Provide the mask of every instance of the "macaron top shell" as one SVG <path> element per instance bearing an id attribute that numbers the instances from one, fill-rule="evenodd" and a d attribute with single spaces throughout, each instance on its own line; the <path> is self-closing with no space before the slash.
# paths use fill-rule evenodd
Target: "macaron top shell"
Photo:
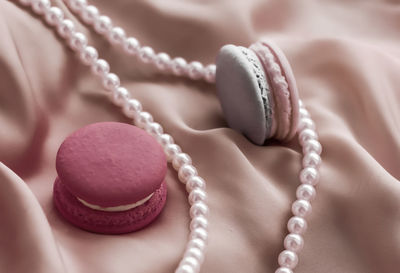
<path id="1" fill-rule="evenodd" d="M 162 147 L 153 137 L 143 130 L 132 125 L 115 122 L 103 122 L 88 125 L 76 131 L 66 138 L 58 150 L 56 161 L 56 170 L 61 181 L 72 194 L 89 203 L 103 207 L 119 206 L 134 203 L 148 196 L 159 188 L 165 177 L 167 169 L 167 161 Z"/>

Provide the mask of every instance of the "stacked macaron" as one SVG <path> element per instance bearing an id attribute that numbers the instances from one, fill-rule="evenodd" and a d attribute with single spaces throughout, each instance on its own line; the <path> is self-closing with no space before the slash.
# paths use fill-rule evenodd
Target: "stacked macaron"
<path id="1" fill-rule="evenodd" d="M 79 228 L 98 233 L 113 234 L 127 233 L 143 228 L 154 220 L 160 213 L 166 202 L 167 189 L 165 179 L 167 168 L 167 161 L 162 148 L 155 139 L 143 130 L 132 125 L 115 122 L 103 122 L 88 125 L 76 131 L 66 138 L 58 150 L 56 161 L 56 169 L 58 174 L 54 186 L 54 202 L 57 209 L 64 218 Z"/>
<path id="2" fill-rule="evenodd" d="M 260 41 L 247 48 L 231 45 L 227 45 L 222 48 L 217 58 L 216 82 L 218 95 L 229 126 L 234 129 L 241 132 L 256 144 L 263 145 L 267 139 L 273 138 L 284 141 L 292 139 L 297 130 L 299 111 L 298 91 L 291 67 L 281 50 L 271 42 L 265 41 Z"/>

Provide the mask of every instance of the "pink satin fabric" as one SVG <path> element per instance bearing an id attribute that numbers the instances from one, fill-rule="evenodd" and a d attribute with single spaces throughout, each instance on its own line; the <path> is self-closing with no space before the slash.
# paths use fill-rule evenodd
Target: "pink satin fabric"
<path id="1" fill-rule="evenodd" d="M 172 55 L 211 64 L 222 45 L 229 43 L 247 46 L 262 37 L 272 39 L 283 49 L 292 65 L 301 97 L 315 120 L 323 148 L 320 182 L 297 272 L 387 273 L 400 271 L 400 6 L 394 1 L 290 1 L 282 0 L 220 1 L 172 0 L 110 1 L 102 0 L 91 2 L 144 44 Z M 177 175 L 170 166 L 167 176 L 169 194 L 166 207 L 157 221 L 144 230 L 126 235 L 111 236 L 94 234 L 75 228 L 60 217 L 52 204 L 52 186 L 56 176 L 55 158 L 58 147 L 67 135 L 86 124 L 102 121 L 130 122 L 106 98 L 99 83 L 49 27 L 35 15 L 11 1 L 0 1 L 0 156 L 0 199 L 0 272 L 134 273 L 139 272 L 164 273 L 173 272 L 183 252 L 187 238 L 189 217 L 184 186 L 178 182 Z M 244 137 L 227 127 L 213 85 L 162 75 L 152 68 L 126 56 L 92 31 L 74 19 L 79 30 L 89 35 L 90 43 L 99 48 L 100 55 L 111 63 L 112 70 L 120 76 L 123 83 L 186 152 L 190 154 L 197 169 L 207 182 L 211 212 L 209 245 L 202 273 L 244 272 L 255 273 L 273 273 L 277 266 L 277 258 L 284 238 L 301 166 L 301 153 L 296 139 L 286 144 L 273 143 L 263 147 L 255 146 Z M 66 10 L 62 1 L 53 1 L 59 6 Z"/>

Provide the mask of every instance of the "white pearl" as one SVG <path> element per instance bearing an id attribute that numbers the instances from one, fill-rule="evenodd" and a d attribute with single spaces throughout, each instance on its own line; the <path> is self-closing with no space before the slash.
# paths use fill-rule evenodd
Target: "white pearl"
<path id="1" fill-rule="evenodd" d="M 190 216 L 193 218 L 197 216 L 207 216 L 209 211 L 208 207 L 204 202 L 200 201 L 198 201 L 191 206 L 190 211 Z"/>
<path id="2" fill-rule="evenodd" d="M 69 44 L 72 50 L 76 51 L 80 50 L 79 51 L 83 49 L 87 46 L 87 40 L 86 36 L 82 33 L 78 32 L 74 32 L 71 36 L 70 39 Z"/>
<path id="3" fill-rule="evenodd" d="M 154 121 L 152 115 L 150 113 L 146 112 L 143 111 L 142 113 L 141 111 L 137 117 L 137 121 L 136 119 L 137 126 L 143 129 L 150 123 Z"/>
<path id="4" fill-rule="evenodd" d="M 200 239 L 204 241 L 206 241 L 208 237 L 208 233 L 206 229 L 202 228 L 194 228 L 196 229 L 192 229 L 190 233 L 190 240 Z"/>
<path id="5" fill-rule="evenodd" d="M 126 37 L 125 31 L 122 28 L 118 27 L 114 27 L 109 31 L 108 36 L 108 38 L 111 43 L 116 44 L 123 44 L 124 41 Z"/>
<path id="6" fill-rule="evenodd" d="M 298 199 L 302 199 L 310 202 L 314 200 L 316 195 L 316 193 L 315 188 L 311 185 L 307 184 L 303 184 L 299 186 L 296 191 L 296 196 Z"/>
<path id="7" fill-rule="evenodd" d="M 86 46 L 81 52 L 80 54 L 80 58 L 83 63 L 87 65 L 93 66 L 95 62 L 96 62 L 98 57 L 98 53 L 96 49 L 94 47 L 90 46 Z"/>
<path id="8" fill-rule="evenodd" d="M 205 190 L 206 186 L 204 179 L 199 176 L 196 175 L 189 178 L 186 183 L 186 188 L 187 192 L 190 192 L 197 188 L 204 190 Z"/>
<path id="9" fill-rule="evenodd" d="M 203 66 L 200 62 L 196 61 L 192 61 L 188 66 L 188 75 L 191 79 L 196 80 L 202 78 L 203 74 L 204 67 Z"/>
<path id="10" fill-rule="evenodd" d="M 176 144 L 169 144 L 165 146 L 164 147 L 164 151 L 166 155 L 168 163 L 169 162 L 171 162 L 176 155 L 182 152 L 181 148 Z"/>
<path id="11" fill-rule="evenodd" d="M 308 118 L 304 118 L 300 119 L 298 126 L 298 130 L 301 131 L 305 129 L 308 129 L 315 130 L 316 128 L 315 124 L 312 119 Z"/>
<path id="12" fill-rule="evenodd" d="M 197 248 L 201 250 L 204 250 L 206 245 L 205 241 L 201 239 L 198 238 L 190 240 L 187 247 L 190 248 Z"/>
<path id="13" fill-rule="evenodd" d="M 289 219 L 287 226 L 290 233 L 301 234 L 299 235 L 304 234 L 307 229 L 307 223 L 304 218 L 294 216 Z"/>
<path id="14" fill-rule="evenodd" d="M 152 62 L 155 58 L 155 54 L 153 49 L 151 47 L 145 46 L 146 47 L 142 47 L 139 51 L 139 59 L 144 63 L 148 63 Z"/>
<path id="15" fill-rule="evenodd" d="M 202 228 L 206 230 L 207 230 L 208 226 L 208 220 L 203 216 L 197 216 L 193 218 L 190 223 L 190 230 L 195 230 L 197 228 Z"/>
<path id="16" fill-rule="evenodd" d="M 134 99 L 129 99 L 127 102 L 126 100 L 123 107 L 123 111 L 126 116 L 133 119 L 142 111 L 142 106 L 140 102 L 138 100 Z"/>
<path id="17" fill-rule="evenodd" d="M 126 88 L 120 86 L 112 92 L 111 93 L 111 99 L 114 104 L 118 106 L 123 106 L 129 99 L 130 94 Z"/>
<path id="18" fill-rule="evenodd" d="M 172 161 L 172 166 L 173 164 L 174 169 L 178 171 L 181 167 L 182 165 L 187 164 L 192 164 L 192 160 L 190 156 L 188 154 L 184 153 L 179 153 L 174 157 Z"/>
<path id="19" fill-rule="evenodd" d="M 278 268 L 275 272 L 276 273 L 292 273 L 294 272 L 290 269 L 286 267 L 282 267 Z"/>
<path id="20" fill-rule="evenodd" d="M 204 259 L 204 255 L 202 251 L 200 249 L 191 247 L 192 248 L 188 248 L 184 254 L 184 257 L 192 257 L 199 261 L 201 263 L 202 263 Z"/>
<path id="21" fill-rule="evenodd" d="M 286 249 L 297 253 L 297 252 L 301 251 L 304 245 L 304 241 L 301 235 L 291 233 L 286 236 L 284 240 L 284 246 Z"/>
<path id="22" fill-rule="evenodd" d="M 130 38 L 125 39 L 123 43 L 123 49 L 124 49 L 126 53 L 133 55 L 137 55 L 140 49 L 140 44 L 137 39 L 133 37 L 128 37 Z"/>
<path id="23" fill-rule="evenodd" d="M 165 148 L 166 146 L 170 144 L 174 144 L 174 141 L 171 135 L 167 134 L 162 134 L 161 136 L 157 137 L 157 141 Z"/>
<path id="24" fill-rule="evenodd" d="M 181 166 L 178 172 L 178 176 L 181 182 L 185 184 L 190 178 L 197 175 L 197 170 L 193 165 L 189 164 L 185 164 Z"/>
<path id="25" fill-rule="evenodd" d="M 308 216 L 311 212 L 312 208 L 310 203 L 308 201 L 304 200 L 296 200 L 292 205 L 292 213 L 296 216 L 298 216 L 304 218 Z"/>
<path id="26" fill-rule="evenodd" d="M 188 198 L 190 205 L 192 205 L 196 202 L 201 201 L 206 201 L 207 199 L 207 195 L 205 191 L 200 188 L 197 187 L 190 191 L 189 197 Z"/>
<path id="27" fill-rule="evenodd" d="M 215 82 L 216 66 L 213 64 L 206 66 L 204 70 L 204 77 L 206 81 L 210 83 L 214 83 Z"/>
<path id="28" fill-rule="evenodd" d="M 177 273 L 196 273 L 196 272 L 192 266 L 188 265 L 184 265 L 179 267 L 178 267 L 176 271 L 174 272 Z"/>
<path id="29" fill-rule="evenodd" d="M 49 0 L 36 0 L 32 2 L 32 8 L 34 12 L 40 15 L 44 14 L 49 10 L 51 5 Z"/>
<path id="30" fill-rule="evenodd" d="M 279 255 L 278 260 L 279 265 L 283 267 L 288 267 L 286 268 L 292 269 L 296 267 L 298 263 L 298 258 L 296 253 L 292 251 L 287 250 L 283 250 Z"/>
<path id="31" fill-rule="evenodd" d="M 98 59 L 93 63 L 92 67 L 92 71 L 94 74 L 103 78 L 108 74 L 110 70 L 110 66 L 109 66 L 108 62 L 102 59 Z"/>
<path id="32" fill-rule="evenodd" d="M 103 85 L 108 91 L 112 91 L 116 89 L 120 86 L 120 80 L 118 76 L 116 74 L 112 73 L 108 73 L 103 79 Z"/>
<path id="33" fill-rule="evenodd" d="M 302 161 L 304 169 L 306 167 L 313 167 L 317 169 L 320 167 L 321 161 L 321 157 L 315 152 L 312 152 L 305 154 Z"/>
<path id="34" fill-rule="evenodd" d="M 300 108 L 299 111 L 300 116 L 301 120 L 303 118 L 310 118 L 310 113 L 304 108 Z"/>
<path id="35" fill-rule="evenodd" d="M 155 137 L 159 136 L 163 134 L 163 130 L 162 126 L 158 123 L 154 122 L 152 122 L 148 124 L 147 125 L 145 128 L 146 131 L 150 134 Z"/>
<path id="36" fill-rule="evenodd" d="M 302 100 L 300 99 L 297 101 L 299 102 L 299 106 L 300 108 L 304 108 L 304 104 Z"/>
<path id="37" fill-rule="evenodd" d="M 302 146 L 305 145 L 306 142 L 312 139 L 317 140 L 318 140 L 318 137 L 315 131 L 310 129 L 304 129 L 304 130 L 300 132 L 299 137 L 299 141 Z"/>
<path id="38" fill-rule="evenodd" d="M 87 1 L 85 0 L 69 0 L 69 5 L 72 11 L 76 12 L 74 13 L 79 13 L 84 9 L 87 4 Z"/>
<path id="39" fill-rule="evenodd" d="M 155 58 L 155 64 L 158 69 L 162 71 L 169 69 L 171 64 L 171 60 L 169 55 L 165 53 L 162 52 L 162 53 L 157 54 Z"/>
<path id="40" fill-rule="evenodd" d="M 299 176 L 300 178 L 301 183 L 305 184 L 309 184 L 315 186 L 319 181 L 319 175 L 318 170 L 313 167 L 306 167 L 301 171 Z"/>
<path id="41" fill-rule="evenodd" d="M 180 267 L 181 266 L 187 265 L 191 267 L 197 271 L 199 269 L 200 265 L 199 261 L 196 258 L 192 257 L 185 257 L 185 259 L 184 257 L 180 263 Z"/>
<path id="42" fill-rule="evenodd" d="M 71 20 L 67 19 L 63 19 L 58 26 L 57 30 L 60 36 L 66 39 L 70 37 L 74 31 L 74 24 Z"/>
<path id="43" fill-rule="evenodd" d="M 322 151 L 322 147 L 318 140 L 313 139 L 309 139 L 303 146 L 303 154 L 307 154 L 313 152 L 318 153 L 316 154 L 320 155 Z"/>
<path id="44" fill-rule="evenodd" d="M 57 7 L 51 7 L 46 13 L 45 19 L 48 24 L 52 26 L 58 26 L 63 19 L 64 17 L 64 15 L 61 9 Z"/>
<path id="45" fill-rule="evenodd" d="M 172 70 L 175 75 L 179 76 L 184 75 L 187 64 L 186 60 L 180 57 L 179 57 L 172 59 Z"/>
<path id="46" fill-rule="evenodd" d="M 107 16 L 101 15 L 103 16 L 100 16 L 96 19 L 95 20 L 94 25 L 95 31 L 99 33 L 100 34 L 104 34 L 108 32 L 112 27 L 112 23 L 111 19 Z"/>
<path id="47" fill-rule="evenodd" d="M 81 17 L 83 21 L 87 24 L 93 24 L 97 19 L 99 17 L 99 13 L 98 9 L 94 6 L 93 5 L 89 5 L 89 6 L 84 7 L 81 12 Z"/>

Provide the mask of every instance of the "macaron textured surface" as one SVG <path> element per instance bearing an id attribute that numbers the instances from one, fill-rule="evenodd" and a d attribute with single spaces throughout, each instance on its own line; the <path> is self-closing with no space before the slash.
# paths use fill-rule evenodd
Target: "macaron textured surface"
<path id="1" fill-rule="evenodd" d="M 216 79 L 217 93 L 228 124 L 233 129 L 242 133 L 255 144 L 262 145 L 270 138 L 287 141 L 293 137 L 297 130 L 299 112 L 298 91 L 292 70 L 282 51 L 270 41 L 263 40 L 252 45 L 248 48 L 230 45 L 222 47 L 217 57 Z"/>
<path id="2" fill-rule="evenodd" d="M 153 137 L 143 130 L 132 125 L 115 122 L 103 122 L 88 125 L 76 131 L 66 138 L 59 148 L 56 159 L 56 168 L 58 176 L 54 185 L 54 202 L 57 209 L 64 218 L 76 226 L 86 230 L 99 233 L 116 234 L 131 232 L 143 228 L 154 220 L 162 210 L 166 202 L 167 190 L 165 179 L 167 168 L 167 161 L 162 147 Z M 140 204 L 133 208 L 116 211 L 106 211 L 110 208 L 125 207 L 136 203 Z M 87 204 L 100 208 L 96 209 L 88 206 Z"/>

